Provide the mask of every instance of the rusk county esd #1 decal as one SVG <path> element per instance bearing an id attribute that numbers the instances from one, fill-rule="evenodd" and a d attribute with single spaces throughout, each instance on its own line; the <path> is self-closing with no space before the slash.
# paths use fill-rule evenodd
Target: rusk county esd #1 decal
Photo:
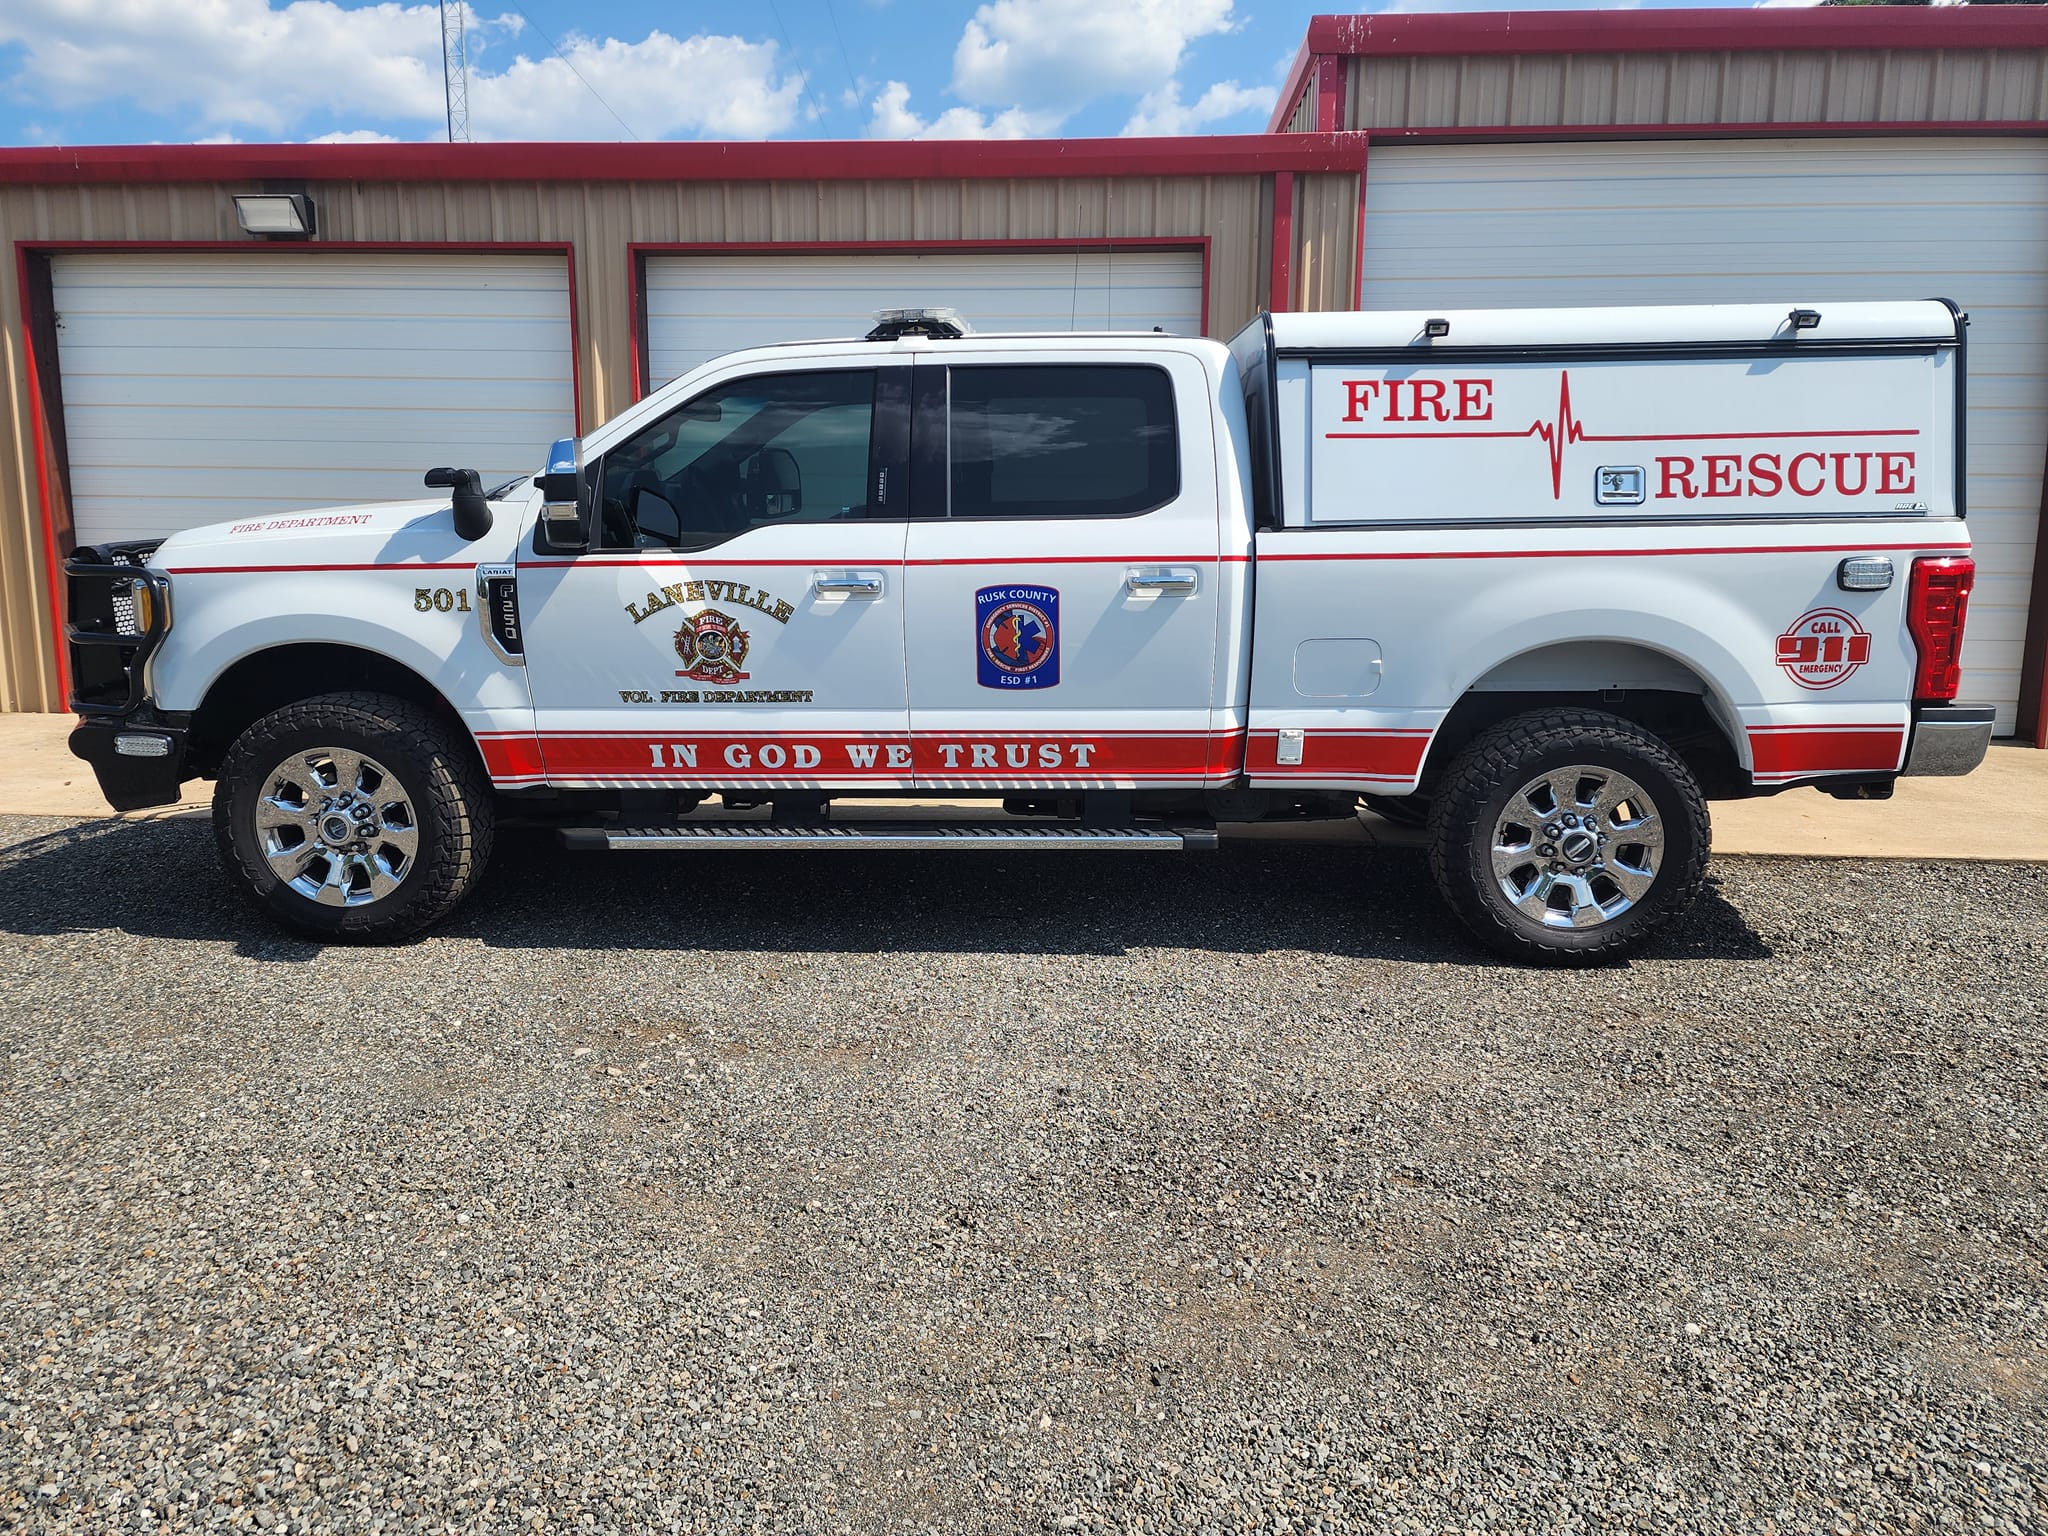
<path id="1" fill-rule="evenodd" d="M 978 684 L 995 689 L 1035 689 L 1055 686 L 1059 681 L 1059 592 L 1054 588 L 1007 584 L 979 589 L 975 596 Z"/>

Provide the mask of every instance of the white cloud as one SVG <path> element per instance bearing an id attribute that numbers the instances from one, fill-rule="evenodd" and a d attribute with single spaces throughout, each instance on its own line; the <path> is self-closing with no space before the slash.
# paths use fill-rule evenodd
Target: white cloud
<path id="1" fill-rule="evenodd" d="M 867 136 L 884 139 L 1014 139 L 1045 135 L 1056 131 L 1060 117 L 1028 113 L 1014 108 L 987 116 L 968 107 L 950 108 L 928 122 L 909 108 L 910 87 L 901 81 L 889 81 L 874 99 Z"/>
<path id="2" fill-rule="evenodd" d="M 1175 76 L 1191 41 L 1231 29 L 1233 0 L 995 0 L 979 7 L 965 27 L 955 51 L 951 92 L 975 106 L 1019 108 L 1063 118 L 1100 95 L 1156 91 Z"/>
<path id="3" fill-rule="evenodd" d="M 1235 79 L 1210 86 L 1192 105 L 1181 104 L 1178 81 L 1169 81 L 1166 85 L 1146 94 L 1121 132 L 1126 136 L 1175 136 L 1199 131 L 1204 125 L 1250 113 L 1271 114 L 1279 92 L 1271 86 L 1241 87 Z"/>
<path id="4" fill-rule="evenodd" d="M 325 133 L 312 138 L 308 142 L 318 144 L 375 144 L 400 142 L 395 136 L 368 129 L 359 129 Z"/>
<path id="5" fill-rule="evenodd" d="M 472 73 L 469 97 L 472 126 L 480 135 L 506 139 L 618 138 L 623 131 L 592 90 L 643 139 L 692 134 L 732 138 L 763 138 L 794 125 L 805 80 L 795 71 L 776 78 L 777 48 L 773 42 L 752 43 L 738 37 L 702 35 L 679 39 L 656 30 L 639 43 L 581 38 L 561 39 L 568 59 L 519 57 L 499 75 Z"/>
<path id="6" fill-rule="evenodd" d="M 335 116 L 430 126 L 444 114 L 438 7 L 385 2 L 350 10 L 322 0 L 8 0 L 0 9 L 0 44 L 19 44 L 22 66 L 7 84 L 15 93 L 62 108 L 115 100 L 190 122 L 196 131 L 286 136 L 306 121 Z M 622 138 L 627 133 L 583 83 L 587 81 L 642 138 L 706 134 L 758 138 L 793 125 L 803 85 L 801 74 L 779 71 L 776 44 L 717 34 L 677 38 L 656 30 L 638 42 L 571 36 L 560 39 L 574 70 L 551 54 L 535 60 L 520 55 L 500 71 L 487 68 L 495 39 L 517 37 L 523 27 L 516 15 L 487 20 L 471 10 L 471 121 L 478 138 Z"/>

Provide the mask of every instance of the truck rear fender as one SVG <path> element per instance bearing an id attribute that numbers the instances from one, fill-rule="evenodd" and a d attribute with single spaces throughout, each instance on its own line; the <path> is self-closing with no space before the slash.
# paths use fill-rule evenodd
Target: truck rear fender
<path id="1" fill-rule="evenodd" d="M 1697 582 L 1650 580 L 1641 590 L 1644 607 L 1538 612 L 1504 629 L 1479 623 L 1482 612 L 1503 610 L 1498 589 L 1482 597 L 1465 630 L 1448 621 L 1444 632 L 1485 635 L 1487 643 L 1457 658 L 1455 704 L 1429 742 L 1422 769 L 1425 780 L 1442 769 L 1471 736 L 1495 721 L 1526 709 L 1566 702 L 1619 714 L 1670 740 L 1706 782 L 1736 776 L 1745 785 L 1752 760 L 1736 701 L 1757 701 L 1761 687 L 1753 668 L 1743 665 L 1734 644 L 1765 658 L 1773 655 L 1773 636 L 1760 620 Z"/>

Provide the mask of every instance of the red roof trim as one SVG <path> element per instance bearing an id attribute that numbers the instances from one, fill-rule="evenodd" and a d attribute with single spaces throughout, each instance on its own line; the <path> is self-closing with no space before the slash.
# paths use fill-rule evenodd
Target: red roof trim
<path id="1" fill-rule="evenodd" d="M 565 143 L 107 146 L 0 149 L 0 184 L 255 181 L 789 181 L 1021 179 L 1358 171 L 1366 151 L 1363 133 L 1264 134 L 1153 139 L 1098 139 L 599 144 Z"/>
<path id="2" fill-rule="evenodd" d="M 1977 8 L 1864 6 L 1788 9 L 1609 10 L 1576 12 L 1413 13 L 1312 17 L 1267 129 L 1280 132 L 1307 89 L 1318 56 L 1467 57 L 1571 53 L 1580 54 L 1932 49 L 2048 48 L 2048 5 L 2001 6 Z"/>

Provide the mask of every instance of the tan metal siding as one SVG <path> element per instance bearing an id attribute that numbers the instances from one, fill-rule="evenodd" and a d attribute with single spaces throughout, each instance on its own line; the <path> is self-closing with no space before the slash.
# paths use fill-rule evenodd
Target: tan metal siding
<path id="1" fill-rule="evenodd" d="M 2048 51 L 1996 50 L 1717 52 L 1459 57 L 1348 57 L 1345 122 L 1351 128 L 1865 122 L 1973 122 L 2035 120 L 2048 111 Z"/>
<path id="2" fill-rule="evenodd" d="M 1359 180 L 1354 176 L 1298 174 L 1295 178 L 1294 247 L 1292 261 L 1291 307 L 1307 311 L 1346 310 L 1356 307 L 1358 204 Z"/>
<path id="3" fill-rule="evenodd" d="M 1209 329 L 1227 337 L 1265 306 L 1269 243 L 1261 213 L 1270 207 L 1270 177 L 1227 176 L 881 182 L 676 183 L 313 183 L 322 241 L 566 243 L 573 248 L 583 427 L 589 430 L 633 399 L 627 248 L 633 243 L 989 241 L 1167 236 L 1210 239 Z M 61 710 L 52 657 L 39 497 L 28 414 L 25 341 L 15 262 L 0 263 L 0 534 L 0 710 Z M 0 248 L 18 241 L 243 241 L 228 196 L 248 186 L 178 185 L 0 187 Z M 1325 181 L 1355 188 L 1355 177 L 1302 177 L 1314 192 L 1298 191 L 1296 271 L 1331 303 L 1350 307 L 1348 282 L 1328 288 L 1354 262 L 1355 208 L 1346 216 Z M 1328 254 L 1301 242 L 1326 238 L 1345 242 Z"/>
<path id="4" fill-rule="evenodd" d="M 1289 132 L 1313 132 L 1316 126 L 1317 94 L 1313 85 L 1313 72 L 1310 83 L 1295 106 L 1282 131 Z"/>

